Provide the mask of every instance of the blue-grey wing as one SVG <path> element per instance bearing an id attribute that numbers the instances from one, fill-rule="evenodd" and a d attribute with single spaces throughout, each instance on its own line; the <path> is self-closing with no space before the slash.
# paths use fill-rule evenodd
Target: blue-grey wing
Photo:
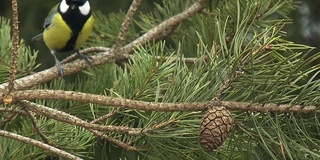
<path id="1" fill-rule="evenodd" d="M 45 28 L 49 27 L 51 23 L 53 18 L 55 15 L 56 14 L 58 13 L 57 9 L 59 5 L 60 4 L 58 4 L 54 6 L 51 10 L 46 18 L 44 23 L 43 26 Z"/>
<path id="2" fill-rule="evenodd" d="M 54 16 L 54 15 L 58 13 L 57 9 L 59 5 L 60 4 L 58 4 L 54 6 L 49 13 L 44 22 L 43 27 L 45 28 L 49 27 L 52 21 L 52 19 Z M 32 41 L 39 41 L 43 40 L 43 33 L 41 33 L 37 35 L 32 38 Z"/>

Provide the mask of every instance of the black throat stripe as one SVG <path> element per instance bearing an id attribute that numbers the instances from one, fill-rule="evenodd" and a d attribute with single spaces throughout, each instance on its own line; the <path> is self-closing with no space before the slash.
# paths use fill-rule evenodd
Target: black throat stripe
<path id="1" fill-rule="evenodd" d="M 72 34 L 70 38 L 67 42 L 65 47 L 59 50 L 58 52 L 69 52 L 74 50 L 76 41 L 84 25 L 87 21 L 91 15 L 91 11 L 88 15 L 82 15 L 79 9 L 79 8 L 71 10 L 73 9 L 69 8 L 65 13 L 60 13 L 62 12 L 58 9 L 59 14 L 61 15 L 63 19 L 71 29 L 72 30 Z M 60 6 L 57 7 L 60 8 Z"/>

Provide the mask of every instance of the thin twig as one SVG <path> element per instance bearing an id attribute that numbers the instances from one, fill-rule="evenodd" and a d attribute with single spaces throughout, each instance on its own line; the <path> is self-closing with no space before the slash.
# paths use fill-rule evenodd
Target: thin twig
<path id="1" fill-rule="evenodd" d="M 35 117 L 33 116 L 31 112 L 26 109 L 24 109 L 28 115 L 28 116 L 30 119 L 33 126 L 35 130 L 39 135 L 43 141 L 43 142 L 52 146 L 53 146 L 50 142 L 46 135 L 43 134 L 40 129 L 38 125 L 37 126 L 37 121 Z"/>
<path id="2" fill-rule="evenodd" d="M 6 125 L 7 124 L 12 121 L 12 119 L 18 114 L 16 113 L 12 113 L 7 116 L 6 117 L 1 123 L 0 125 L 0 129 L 3 129 Z"/>
<path id="3" fill-rule="evenodd" d="M 233 72 L 235 73 L 230 73 L 233 75 L 230 75 L 228 79 L 223 83 L 219 89 L 216 95 L 213 100 L 221 100 L 222 96 L 222 95 L 224 92 L 232 83 L 234 81 L 239 77 L 245 73 L 243 70 L 246 66 L 250 65 L 250 62 L 249 64 L 251 57 L 253 57 L 257 55 L 257 54 L 262 52 L 266 50 L 266 49 L 270 49 L 270 44 L 266 44 L 262 46 L 261 46 L 257 49 L 252 52 L 251 55 L 252 56 L 248 56 L 241 61 L 237 67 L 237 69 Z M 226 38 L 227 40 L 227 44 L 233 43 L 232 42 L 234 37 L 233 33 Z"/>
<path id="4" fill-rule="evenodd" d="M 1 108 L 0 106 L 0 114 L 2 112 L 15 113 L 25 115 L 27 115 L 25 111 L 20 109 L 15 108 L 11 107 L 13 108 Z"/>
<path id="5" fill-rule="evenodd" d="M 266 104 L 249 103 L 245 102 L 223 101 L 215 101 L 217 100 L 208 101 L 185 103 L 167 103 L 149 102 L 118 98 L 101 95 L 92 94 L 79 92 L 58 90 L 26 90 L 22 91 L 15 91 L 11 93 L 15 100 L 16 101 L 22 100 L 43 99 L 70 100 L 86 103 L 91 103 L 108 106 L 113 106 L 121 108 L 140 109 L 138 110 L 163 111 L 171 112 L 174 111 L 197 111 L 206 110 L 210 106 L 222 106 L 228 109 L 233 110 L 242 110 L 247 111 L 262 112 L 295 113 L 302 114 L 306 113 L 313 114 L 320 114 L 320 109 L 315 106 L 290 105 Z M 127 131 L 127 128 L 114 128 L 110 126 L 110 128 L 107 127 L 101 130 L 112 130 L 117 132 Z M 52 115 L 52 116 L 56 115 L 49 111 L 48 116 Z M 134 134 L 138 130 L 132 130 L 131 133 Z M 95 126 L 99 129 L 101 127 Z M 97 125 L 96 123 L 91 125 Z M 1 96 L 0 101 L 1 103 Z"/>
<path id="6" fill-rule="evenodd" d="M 102 47 L 96 46 L 98 47 L 92 47 L 84 49 L 78 52 L 81 54 L 97 53 L 100 52 L 106 52 L 110 50 L 110 48 Z M 77 55 L 79 54 L 75 53 L 71 55 L 65 59 L 61 61 L 61 65 L 62 64 L 68 63 L 74 60 L 79 56 Z"/>
<path id="7" fill-rule="evenodd" d="M 135 14 L 135 13 L 139 6 L 142 1 L 143 0 L 133 0 L 133 1 L 125 17 L 125 19 L 121 26 L 117 41 L 113 47 L 114 48 L 122 47 L 125 43 L 125 42 L 127 35 L 130 23 L 131 25 L 133 18 L 133 17 Z"/>
<path id="8" fill-rule="evenodd" d="M 96 130 L 89 129 L 89 131 L 93 133 L 95 135 L 104 139 L 117 145 L 121 147 L 126 150 L 134 151 L 138 150 L 138 148 L 134 146 L 132 146 L 129 144 L 123 142 L 114 138 L 110 137 L 103 133 Z"/>
<path id="9" fill-rule="evenodd" d="M 158 129 L 162 128 L 166 126 L 168 126 L 168 124 L 171 124 L 176 122 L 177 121 L 170 119 L 172 120 L 162 122 L 162 123 L 157 124 L 147 129 L 149 130 L 148 133 Z M 141 132 L 142 135 L 144 132 Z"/>
<path id="10" fill-rule="evenodd" d="M 107 119 L 111 117 L 119 112 L 121 108 L 114 108 L 111 112 L 107 114 L 95 119 L 90 122 L 91 123 L 96 123 Z"/>
<path id="11" fill-rule="evenodd" d="M 213 100 L 220 101 L 221 101 L 222 97 L 222 96 L 224 92 L 232 83 L 235 80 L 240 76 L 244 74 L 244 72 L 242 70 L 243 66 L 239 67 L 238 67 L 236 71 L 227 79 L 225 81 L 220 87 Z"/>
<path id="12" fill-rule="evenodd" d="M 12 8 L 13 12 L 12 17 L 13 24 L 12 31 L 13 29 L 12 42 L 12 49 L 11 64 L 10 73 L 9 77 L 7 93 L 5 94 L 9 94 L 14 87 L 14 81 L 16 73 L 17 63 L 18 58 L 19 42 L 19 26 L 18 11 L 18 7 L 17 0 L 12 0 Z"/>
<path id="13" fill-rule="evenodd" d="M 150 30 L 146 33 L 129 44 L 123 47 L 122 50 L 126 53 L 130 53 L 135 46 L 143 45 L 152 40 L 157 40 L 166 37 L 171 33 L 172 29 L 173 28 L 174 28 L 179 24 L 188 19 L 197 13 L 201 11 L 204 7 L 204 2 L 207 0 L 199 0 L 196 2 L 187 9 L 180 13 L 174 16 L 173 16 L 159 24 L 159 25 Z"/>
<path id="14" fill-rule="evenodd" d="M 59 149 L 44 143 L 30 138 L 29 137 L 25 137 L 21 135 L 9 132 L 2 130 L 0 130 L 0 136 L 2 136 L 8 138 L 9 138 L 23 142 L 27 144 L 33 145 L 53 153 L 61 157 L 72 160 L 82 160 L 81 158 L 71 154 L 63 150 L 61 150 Z"/>
<path id="15" fill-rule="evenodd" d="M 98 131 L 94 130 L 92 130 L 90 129 L 89 131 L 95 134 L 95 135 L 105 139 L 123 148 L 127 150 L 135 151 L 138 150 L 138 147 L 132 146 L 131 145 L 118 140 L 114 138 L 108 136 Z M 174 122 L 174 120 L 170 120 L 169 122 L 163 122 L 151 127 L 146 130 L 148 131 L 142 129 L 140 133 L 140 135 L 142 135 L 146 133 L 147 132 L 149 132 L 147 133 L 154 131 L 152 130 L 156 130 L 164 127 Z M 138 133 L 137 135 L 139 135 Z"/>
<path id="16" fill-rule="evenodd" d="M 198 59 L 199 61 L 199 58 L 185 57 L 181 58 L 176 58 L 175 63 L 176 61 L 180 61 L 180 60 L 186 63 L 187 64 L 195 64 Z M 156 56 L 157 61 L 158 60 L 163 60 L 161 59 L 167 60 L 173 57 L 164 56 L 166 57 L 158 56 Z M 204 58 L 203 60 L 207 62 L 210 60 L 208 57 L 204 57 Z"/>

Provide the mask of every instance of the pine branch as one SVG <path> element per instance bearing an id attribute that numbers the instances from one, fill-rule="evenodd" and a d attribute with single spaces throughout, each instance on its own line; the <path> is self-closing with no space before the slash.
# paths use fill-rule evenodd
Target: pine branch
<path id="1" fill-rule="evenodd" d="M 259 2 L 248 5 L 246 1 L 224 2 L 220 4 L 217 14 L 212 14 L 203 10 L 205 0 L 199 0 L 182 12 L 172 17 L 175 12 L 172 8 L 177 7 L 182 11 L 188 5 L 181 1 L 163 7 L 157 5 L 161 19 L 153 21 L 152 26 L 161 23 L 149 31 L 151 26 L 143 28 L 145 34 L 128 44 L 124 45 L 133 15 L 138 7 L 141 0 L 134 0 L 128 12 L 117 39 L 113 37 L 111 42 L 116 41 L 117 48 L 93 47 L 80 51 L 86 54 L 93 54 L 94 61 L 93 66 L 115 62 L 124 59 L 131 59 L 125 68 L 117 69 L 109 75 L 110 68 L 115 69 L 114 65 L 106 65 L 103 71 L 96 68 L 90 69 L 90 76 L 86 82 L 81 79 L 73 83 L 54 81 L 57 77 L 55 67 L 14 81 L 14 85 L 9 95 L 5 94 L 11 82 L 0 84 L 0 104 L 21 105 L 26 109 L 0 107 L 0 113 L 8 114 L 7 120 L 11 121 L 11 115 L 29 115 L 33 125 L 42 138 L 41 132 L 36 123 L 36 119 L 30 113 L 44 117 L 52 122 L 72 128 L 81 129 L 85 134 L 76 134 L 79 139 L 88 136 L 91 141 L 94 136 L 102 138 L 127 150 L 141 150 L 141 145 L 147 145 L 150 155 L 155 157 L 168 156 L 187 157 L 193 159 L 206 159 L 199 148 L 197 131 L 201 112 L 189 112 L 193 111 L 204 111 L 212 107 L 222 106 L 230 110 L 236 110 L 266 113 L 271 112 L 277 114 L 274 118 L 271 114 L 237 114 L 236 117 L 246 128 L 239 125 L 244 134 L 235 133 L 228 146 L 211 155 L 235 153 L 228 158 L 233 157 L 242 146 L 259 142 L 263 146 L 253 145 L 251 154 L 256 155 L 265 151 L 267 155 L 279 154 L 292 159 L 290 151 L 294 152 L 302 149 L 292 149 L 288 144 L 303 142 L 312 142 L 317 132 L 305 129 L 312 125 L 317 130 L 318 121 L 316 116 L 312 116 L 317 123 L 306 122 L 303 116 L 301 122 L 292 122 L 298 127 L 305 127 L 296 132 L 304 135 L 294 140 L 295 135 L 288 135 L 292 129 L 292 124 L 286 123 L 286 117 L 294 117 L 295 121 L 300 119 L 300 115 L 282 114 L 288 113 L 320 115 L 319 100 L 317 92 L 319 81 L 314 78 L 320 73 L 317 69 L 318 65 L 305 69 L 313 61 L 301 56 L 295 52 L 308 48 L 296 44 L 292 45 L 277 37 L 282 35 L 281 30 L 284 23 L 278 19 L 270 18 L 266 15 L 277 15 L 278 4 L 287 2 Z M 89 67 L 83 60 L 75 60 L 76 53 L 62 61 L 67 74 L 73 74 Z M 158 50 L 156 45 L 145 48 L 139 46 L 144 46 L 155 40 L 164 39 L 171 35 L 178 25 L 180 30 L 172 36 L 173 43 Z M 51 87 L 67 90 L 82 90 L 83 92 L 56 90 L 24 90 L 52 80 Z M 178 45 L 179 40 L 179 49 L 172 52 L 184 54 L 179 58 L 167 57 L 162 55 Z M 111 81 L 114 85 L 110 92 L 121 97 L 132 97 L 132 99 L 117 98 L 103 95 L 101 90 L 109 90 Z M 195 40 L 195 34 L 186 36 L 191 39 L 187 44 L 179 39 L 191 31 L 196 31 L 199 39 Z M 185 25 L 178 24 L 200 12 L 202 15 L 196 16 Z M 46 106 L 31 102 L 26 100 L 45 100 Z M 183 58 L 186 52 L 190 54 L 197 53 L 197 58 Z M 300 84 L 308 76 L 316 72 L 306 84 Z M 87 107 L 78 103 L 93 103 L 87 110 L 79 107 Z M 315 104 L 315 106 L 291 105 L 286 103 L 297 104 Z M 60 104 L 70 104 L 71 108 L 66 108 L 70 113 L 63 111 L 66 106 Z M 163 15 L 170 18 L 160 23 Z M 147 21 L 152 21 L 153 16 L 146 16 Z M 291 58 L 283 55 L 293 53 Z M 120 21 L 112 26 L 121 26 Z M 104 120 L 111 125 L 102 125 Z M 318 55 L 309 59 L 319 59 Z M 97 84 L 98 90 L 91 87 Z M 180 42 L 184 44 L 180 51 Z M 106 73 L 106 77 L 97 77 Z M 250 147 L 243 147 L 250 152 Z M 252 139 L 251 133 L 257 136 Z M 310 147 L 310 155 L 314 148 Z M 180 103 L 165 103 L 167 102 L 182 102 Z M 252 121 L 246 121 L 249 116 Z M 190 154 L 190 150 L 197 151 Z M 214 15 L 209 18 L 205 15 Z M 83 82 L 90 84 L 85 86 Z M 274 104 L 269 102 L 275 102 L 280 104 Z M 308 146 L 303 143 L 302 147 Z"/>
<path id="2" fill-rule="evenodd" d="M 108 136 L 101 132 L 95 129 L 104 130 L 107 128 L 114 128 L 112 127 L 119 128 L 119 127 L 115 126 L 109 126 L 103 127 L 105 126 L 99 125 L 91 124 L 86 122 L 75 116 L 70 115 L 64 112 L 53 109 L 34 103 L 26 101 L 20 101 L 19 103 L 21 104 L 27 109 L 34 112 L 35 114 L 49 117 L 59 121 L 74 125 L 83 127 L 94 134 L 95 135 L 100 137 L 117 145 L 127 150 L 137 150 L 137 148 L 135 147 Z M 120 127 L 120 131 L 121 130 L 127 132 L 129 131 L 128 127 Z M 142 129 L 137 129 L 138 131 Z M 109 130 L 112 131 L 114 130 Z M 137 132 L 140 133 L 142 132 Z"/>
<path id="3" fill-rule="evenodd" d="M 18 114 L 27 115 L 27 113 L 23 110 L 15 108 L 11 107 L 13 108 L 2 108 L 1 106 L 0 110 L 0 114 L 2 112 L 14 113 Z"/>
<path id="4" fill-rule="evenodd" d="M 9 94 L 14 87 L 14 81 L 16 73 L 18 56 L 19 42 L 19 26 L 18 11 L 18 7 L 17 0 L 12 0 L 12 7 L 13 13 L 12 17 L 13 21 L 13 25 L 12 46 L 12 50 L 10 74 L 9 78 L 7 94 Z"/>
<path id="5" fill-rule="evenodd" d="M 36 113 L 37 114 L 49 117 L 50 118 L 63 122 L 73 125 L 83 127 L 87 129 L 93 129 L 101 131 L 110 131 L 115 132 L 126 133 L 131 135 L 135 135 L 140 132 L 141 129 L 132 128 L 128 127 L 115 126 L 109 125 L 106 126 L 97 124 L 92 124 L 85 121 L 75 116 L 69 114 L 62 111 L 56 110 L 45 106 L 30 102 L 26 101 L 20 101 L 19 103 L 21 104 L 29 110 Z"/>
<path id="6" fill-rule="evenodd" d="M 247 66 L 249 66 L 251 65 L 249 57 L 253 57 L 259 53 L 264 52 L 266 50 L 272 49 L 272 46 L 269 44 L 265 44 L 267 45 L 262 46 L 255 50 L 251 53 L 251 56 L 248 56 L 248 58 L 243 59 L 239 64 L 239 65 L 232 75 L 228 77 L 228 78 L 220 88 L 215 97 L 214 100 L 221 100 L 221 97 L 226 89 L 240 76 L 244 74 L 244 73 L 243 69 Z M 227 44 L 231 43 L 231 39 L 233 39 L 233 36 L 229 36 L 228 39 Z"/>
<path id="7" fill-rule="evenodd" d="M 17 140 L 21 142 L 23 142 L 31 145 L 36 146 L 43 149 L 55 154 L 64 158 L 72 160 L 82 160 L 82 159 L 69 153 L 54 147 L 46 144 L 42 142 L 26 137 L 13 133 L 2 130 L 0 130 L 0 136 L 1 136 L 12 139 Z"/>
<path id="8" fill-rule="evenodd" d="M 92 129 L 100 131 L 106 131 L 122 133 L 130 135 L 141 135 L 145 133 L 150 132 L 154 130 L 154 127 L 148 128 L 133 128 L 121 126 L 105 125 L 101 125 L 97 124 L 89 123 L 77 117 L 64 112 L 41 105 L 31 102 L 24 100 L 18 102 L 29 110 L 36 113 L 36 114 L 41 115 L 63 122 L 73 125 L 82 127 L 88 130 Z"/>
<path id="9" fill-rule="evenodd" d="M 131 25 L 133 18 L 133 17 L 135 14 L 135 13 L 139 6 L 142 1 L 143 0 L 133 0 L 133 1 L 128 11 L 124 21 L 122 24 L 118 37 L 117 41 L 113 47 L 114 48 L 122 47 L 124 45 L 126 38 L 130 23 Z"/>
<path id="10" fill-rule="evenodd" d="M 135 151 L 139 150 L 138 149 L 137 147 L 133 146 L 131 146 L 131 145 L 118 140 L 114 138 L 112 138 L 103 133 L 96 130 L 89 129 L 89 131 L 93 133 L 95 135 L 104 139 L 117 145 L 121 147 L 126 150 Z"/>
<path id="11" fill-rule="evenodd" d="M 95 119 L 90 122 L 91 123 L 96 123 L 107 119 L 118 113 L 120 110 L 120 108 L 114 108 L 111 112 L 105 115 Z"/>
<path id="12" fill-rule="evenodd" d="M 198 59 L 198 58 L 184 57 L 186 58 L 181 58 L 182 61 L 188 64 L 194 64 Z M 165 57 L 157 56 L 156 59 L 159 60 L 164 60 L 162 59 L 167 60 L 172 57 Z M 205 57 L 204 59 L 205 61 L 209 61 L 209 57 Z M 181 59 L 177 58 L 175 62 Z"/>
<path id="13" fill-rule="evenodd" d="M 46 135 L 41 132 L 40 127 L 37 125 L 37 121 L 32 112 L 31 112 L 26 109 L 24 109 L 30 119 L 33 126 L 35 130 L 39 135 L 43 141 L 43 142 L 52 146 L 52 144 L 49 144 L 50 142 Z"/>
<path id="14" fill-rule="evenodd" d="M 176 26 L 199 12 L 204 8 L 203 3 L 207 0 L 198 0 L 192 5 L 184 11 L 164 21 L 146 33 L 129 44 L 119 48 L 122 51 L 121 54 L 117 54 L 118 50 L 110 50 L 103 52 L 98 53 L 90 57 L 94 60 L 93 61 L 92 66 L 95 66 L 108 63 L 114 62 L 118 60 L 125 59 L 128 54 L 132 53 L 135 48 L 140 45 L 144 45 L 148 42 L 165 37 L 170 33 L 169 31 Z M 17 90 L 26 89 L 46 82 L 51 81 L 54 79 L 59 78 L 59 76 L 55 67 L 21 78 L 14 81 L 15 85 L 14 89 Z M 88 63 L 83 60 L 76 60 L 69 63 L 63 65 L 65 75 L 76 73 L 91 67 Z M 0 91 L 4 90 L 8 83 L 0 84 Z"/>
<path id="15" fill-rule="evenodd" d="M 130 146 L 130 143 L 128 144 L 114 138 L 108 136 L 101 132 L 99 131 L 109 131 L 118 132 L 130 135 L 139 136 L 140 136 L 158 129 L 168 125 L 169 124 L 173 123 L 173 120 L 166 122 L 161 123 L 148 128 L 132 128 L 128 127 L 110 126 L 111 125 L 106 126 L 89 123 L 80 119 L 80 118 L 71 115 L 64 112 L 60 111 L 34 103 L 23 100 L 19 102 L 19 104 L 23 105 L 26 109 L 35 113 L 35 114 L 49 117 L 59 121 L 67 123 L 73 125 L 83 127 L 94 134 L 95 135 L 113 143 L 127 150 L 131 150 L 133 151 L 138 150 L 138 148 L 134 146 Z"/>
<path id="16" fill-rule="evenodd" d="M 314 114 L 320 114 L 320 110 L 315 106 L 308 106 L 296 105 L 292 106 L 288 104 L 283 105 L 271 104 L 263 104 L 242 102 L 226 101 L 215 101 L 217 100 L 200 102 L 184 103 L 164 103 L 148 102 L 126 99 L 86 93 L 70 91 L 56 90 L 25 90 L 23 91 L 15 91 L 10 94 L 14 97 L 14 101 L 24 100 L 43 99 L 52 99 L 61 100 L 76 101 L 86 103 L 91 103 L 108 106 L 113 106 L 121 108 L 126 108 L 142 110 L 157 111 L 165 111 L 169 112 L 176 111 L 198 111 L 207 110 L 208 107 L 217 106 L 223 106 L 228 109 L 233 110 L 238 110 L 260 112 L 264 113 L 268 112 L 287 113 L 294 113 L 301 114 L 305 113 Z M 78 125 L 82 123 L 87 124 L 82 127 L 89 126 L 93 129 L 113 131 L 117 132 L 121 132 L 135 134 L 140 131 L 135 129 L 130 131 L 127 127 L 122 128 L 118 128 L 114 126 L 109 126 L 102 127 L 96 124 L 91 124 L 94 126 L 90 126 L 90 123 L 85 122 L 81 120 L 73 125 Z M 45 115 L 52 118 L 57 118 L 66 122 L 72 122 L 72 120 L 63 118 L 64 117 L 70 117 L 71 115 L 55 110 L 49 109 Z M 33 108 L 29 108 L 35 112 Z M 0 97 L 1 101 L 3 97 Z M 75 120 L 74 118 L 71 119 Z"/>
<path id="17" fill-rule="evenodd" d="M 78 52 L 81 54 L 86 54 L 98 52 L 106 52 L 110 50 L 109 48 L 104 47 L 100 46 L 100 47 L 98 46 L 96 47 L 92 47 L 84 49 Z M 65 59 L 61 61 L 61 64 L 65 64 L 70 62 L 74 60 L 79 56 L 77 55 L 79 54 L 75 53 L 71 55 Z"/>
<path id="18" fill-rule="evenodd" d="M 6 117 L 0 124 L 0 128 L 4 128 L 9 122 L 11 122 L 14 117 L 16 117 L 17 113 L 12 113 L 7 116 Z"/>
<path id="19" fill-rule="evenodd" d="M 198 0 L 186 10 L 174 16 L 173 16 L 159 24 L 159 25 L 150 30 L 146 33 L 129 44 L 123 47 L 123 50 L 126 51 L 130 50 L 136 46 L 143 45 L 150 41 L 151 40 L 157 40 L 168 36 L 171 32 L 173 28 L 184 21 L 201 11 L 204 7 L 204 2 L 207 0 Z"/>
<path id="20" fill-rule="evenodd" d="M 52 67 L 52 68 L 44 70 L 35 74 L 23 77 L 24 78 L 17 79 L 14 81 L 15 85 L 14 90 L 19 90 L 29 88 L 52 80 L 58 78 L 57 71 L 55 67 Z M 122 55 L 115 55 L 114 52 L 108 51 L 106 52 L 99 53 L 96 55 L 90 57 L 94 59 L 94 61 L 92 64 L 93 66 L 113 62 L 119 57 L 122 57 Z M 90 67 L 87 63 L 87 62 L 80 60 L 76 60 L 66 64 L 64 66 L 65 71 L 65 75 L 75 73 L 87 68 Z M 2 90 L 6 87 L 8 83 L 4 83 L 0 85 L 0 90 Z"/>

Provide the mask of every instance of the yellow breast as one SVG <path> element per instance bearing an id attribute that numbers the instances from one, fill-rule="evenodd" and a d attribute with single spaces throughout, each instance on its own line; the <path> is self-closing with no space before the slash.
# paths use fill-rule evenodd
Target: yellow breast
<path id="1" fill-rule="evenodd" d="M 50 26 L 45 29 L 43 33 L 43 38 L 45 43 L 50 50 L 56 51 L 63 50 L 73 33 L 69 26 L 65 23 L 60 14 L 56 14 L 52 19 Z M 94 18 L 91 16 L 86 22 L 83 27 L 81 31 L 79 33 L 76 41 L 74 45 L 74 50 L 79 49 L 85 42 L 88 38 L 93 28 Z"/>
<path id="2" fill-rule="evenodd" d="M 75 45 L 75 49 L 79 49 L 85 42 L 88 39 L 91 32 L 93 28 L 94 20 L 93 16 L 91 16 L 87 21 L 83 27 L 80 33 L 79 34 L 78 38 Z"/>
<path id="3" fill-rule="evenodd" d="M 63 20 L 60 14 L 55 14 L 53 18 L 52 19 L 50 26 L 45 29 L 43 33 L 43 38 L 46 45 L 50 50 L 58 51 L 64 48 L 67 42 L 70 38 L 72 34 L 72 31 L 68 26 Z"/>

